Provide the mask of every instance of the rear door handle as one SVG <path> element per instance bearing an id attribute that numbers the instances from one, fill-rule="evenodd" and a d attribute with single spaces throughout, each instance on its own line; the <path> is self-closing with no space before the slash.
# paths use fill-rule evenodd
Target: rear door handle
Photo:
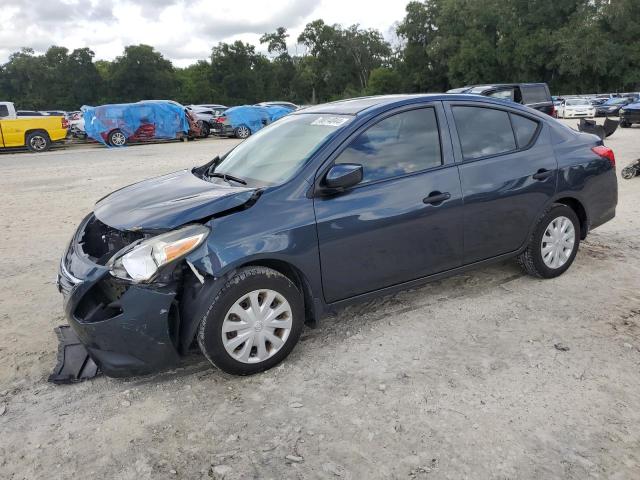
<path id="1" fill-rule="evenodd" d="M 533 179 L 541 181 L 546 179 L 553 175 L 553 171 L 545 169 L 541 169 L 531 177 L 533 178 Z"/>
<path id="2" fill-rule="evenodd" d="M 432 192 L 428 196 L 423 199 L 423 203 L 428 204 L 434 205 L 436 206 L 447 200 L 451 198 L 451 194 L 448 192 L 441 193 L 441 192 L 436 191 Z"/>

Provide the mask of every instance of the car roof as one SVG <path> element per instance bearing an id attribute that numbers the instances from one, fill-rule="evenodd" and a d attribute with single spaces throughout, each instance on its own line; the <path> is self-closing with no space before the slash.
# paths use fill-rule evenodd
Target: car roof
<path id="1" fill-rule="evenodd" d="M 477 95 L 471 94 L 451 94 L 440 93 L 436 94 L 403 94 L 363 97 L 327 103 L 313 106 L 291 113 L 291 115 L 318 114 L 352 115 L 357 116 L 375 112 L 399 106 L 428 101 L 440 101 L 438 100 L 473 102 L 506 106 L 512 108 L 525 110 L 531 112 L 531 109 L 519 104 L 510 101 Z"/>

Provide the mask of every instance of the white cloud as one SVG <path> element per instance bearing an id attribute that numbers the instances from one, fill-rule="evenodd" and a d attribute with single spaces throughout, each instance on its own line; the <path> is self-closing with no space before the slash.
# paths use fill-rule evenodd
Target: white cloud
<path id="1" fill-rule="evenodd" d="M 72 48 L 89 47 L 96 53 L 96 58 L 110 60 L 121 54 L 126 45 L 144 43 L 155 47 L 178 66 L 184 66 L 209 56 L 212 47 L 221 41 L 243 40 L 259 47 L 258 38 L 282 25 L 289 30 L 291 48 L 295 45 L 297 37 L 309 21 L 321 18 L 328 24 L 339 23 L 345 26 L 357 23 L 366 28 L 375 28 L 387 35 L 392 24 L 402 18 L 407 0 L 255 0 L 224 2 L 205 0 L 11 0 L 9 6 L 0 8 L 0 63 L 6 62 L 10 54 L 24 47 L 30 47 L 40 54 L 51 44 Z"/>

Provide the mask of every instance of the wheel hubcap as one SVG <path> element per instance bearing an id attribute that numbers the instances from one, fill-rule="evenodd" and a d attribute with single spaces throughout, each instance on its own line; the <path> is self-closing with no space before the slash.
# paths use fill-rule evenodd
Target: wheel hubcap
<path id="1" fill-rule="evenodd" d="M 550 268 L 555 269 L 562 267 L 569 259 L 573 251 L 575 243 L 575 229 L 572 221 L 566 217 L 560 216 L 551 221 L 546 229 L 542 238 L 541 247 L 542 258 L 546 266 Z"/>
<path id="2" fill-rule="evenodd" d="M 43 137 L 39 136 L 34 136 L 36 137 L 32 137 L 30 142 L 31 146 L 34 150 L 40 150 L 44 149 L 46 145 L 46 141 Z"/>
<path id="3" fill-rule="evenodd" d="M 240 127 L 239 131 L 240 135 L 241 138 L 245 138 L 249 136 L 249 132 L 247 127 Z"/>
<path id="4" fill-rule="evenodd" d="M 124 144 L 126 140 L 124 134 L 117 132 L 119 133 L 115 133 L 112 137 L 112 141 L 114 145 L 124 145 Z"/>
<path id="5" fill-rule="evenodd" d="M 266 360 L 276 354 L 287 341 L 292 327 L 292 310 L 288 301 L 280 294 L 274 290 L 264 289 L 251 291 L 236 301 L 226 314 L 222 327 L 222 340 L 227 353 L 236 360 L 245 363 L 258 363 Z"/>

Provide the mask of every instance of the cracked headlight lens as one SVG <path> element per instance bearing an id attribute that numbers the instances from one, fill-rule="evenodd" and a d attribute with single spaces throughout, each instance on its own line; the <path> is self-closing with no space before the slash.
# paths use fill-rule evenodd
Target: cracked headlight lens
<path id="1" fill-rule="evenodd" d="M 207 237 L 210 231 L 207 227 L 200 225 L 192 225 L 144 240 L 132 248 L 128 248 L 118 253 L 109 261 L 110 271 L 113 276 L 137 282 L 144 282 L 152 279 L 161 267 L 183 257 L 201 245 Z"/>

